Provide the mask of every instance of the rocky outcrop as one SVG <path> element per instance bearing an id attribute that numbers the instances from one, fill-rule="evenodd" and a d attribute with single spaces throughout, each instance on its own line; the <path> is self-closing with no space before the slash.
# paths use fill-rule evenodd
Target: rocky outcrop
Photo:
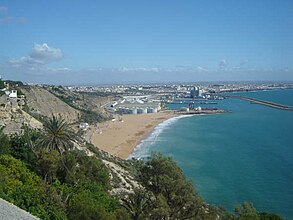
<path id="1" fill-rule="evenodd" d="M 4 133 L 9 134 L 11 134 L 20 133 L 22 125 L 25 124 L 34 129 L 42 128 L 42 123 L 37 120 L 19 108 L 17 109 L 12 109 L 8 110 L 3 108 L 0 108 L 0 126 L 4 126 Z"/>

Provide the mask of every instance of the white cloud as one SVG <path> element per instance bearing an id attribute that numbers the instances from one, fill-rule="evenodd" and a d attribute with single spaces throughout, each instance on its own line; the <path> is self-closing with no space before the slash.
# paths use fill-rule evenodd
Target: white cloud
<path id="1" fill-rule="evenodd" d="M 228 62 L 224 59 L 223 60 L 222 59 L 218 65 L 219 70 L 223 71 L 227 70 L 228 66 Z"/>
<path id="2" fill-rule="evenodd" d="M 42 66 L 43 64 L 44 63 L 40 61 L 32 58 L 30 57 L 22 57 L 18 59 L 13 59 L 8 62 L 14 67 L 20 68 L 23 67 L 28 67 L 30 68 L 38 66 Z"/>
<path id="3" fill-rule="evenodd" d="M 62 54 L 61 49 L 57 48 L 53 48 L 49 47 L 46 43 L 41 44 L 43 45 L 37 44 L 35 44 L 30 55 L 31 58 L 36 60 L 41 61 L 44 63 L 49 63 L 53 61 L 58 61 L 62 59 Z"/>
<path id="4" fill-rule="evenodd" d="M 22 24 L 26 23 L 26 18 L 22 17 L 16 17 L 8 16 L 4 16 L 6 17 L 0 18 L 0 24 Z"/>
<path id="5" fill-rule="evenodd" d="M 18 17 L 12 16 L 7 13 L 8 12 L 8 8 L 4 6 L 0 6 L 0 24 L 15 24 L 20 23 L 18 24 L 23 24 L 27 22 L 27 19 L 24 17 Z"/>
<path id="6" fill-rule="evenodd" d="M 198 66 L 197 68 L 196 66 L 196 71 L 199 72 L 209 72 L 209 69 L 204 67 Z"/>
<path id="7" fill-rule="evenodd" d="M 23 17 L 16 17 L 10 16 L 6 16 L 1 18 L 0 19 L 0 24 L 17 24 L 15 23 L 23 24 L 27 22 L 27 19 Z"/>
<path id="8" fill-rule="evenodd" d="M 120 67 L 117 69 L 113 69 L 114 71 L 125 72 L 159 72 L 161 69 L 157 67 L 146 68 L 144 67 Z"/>
<path id="9" fill-rule="evenodd" d="M 4 6 L 0 6 L 0 13 L 6 13 L 8 10 L 8 8 Z"/>
<path id="10" fill-rule="evenodd" d="M 145 72 L 154 73 L 160 73 L 164 72 L 177 73 L 187 72 L 192 73 L 199 73 L 208 72 L 210 71 L 208 68 L 199 66 L 197 67 L 187 66 L 181 65 L 177 65 L 177 66 L 169 68 L 150 67 L 124 67 L 114 68 L 113 67 L 112 72 L 118 72 L 125 73 L 129 72 L 129 73 L 133 72 L 138 73 L 147 73 Z"/>
<path id="11" fill-rule="evenodd" d="M 49 72 L 58 72 L 56 73 L 64 72 L 68 72 L 73 71 L 71 69 L 66 67 L 61 67 L 63 68 L 47 68 L 45 69 Z"/>
<path id="12" fill-rule="evenodd" d="M 57 61 L 61 60 L 63 57 L 61 49 L 49 47 L 46 43 L 42 43 L 44 44 L 35 44 L 32 49 L 32 51 L 29 56 L 22 57 L 18 59 L 13 59 L 8 62 L 14 67 L 19 68 L 34 69 L 38 69 L 45 66 L 47 64 Z"/>

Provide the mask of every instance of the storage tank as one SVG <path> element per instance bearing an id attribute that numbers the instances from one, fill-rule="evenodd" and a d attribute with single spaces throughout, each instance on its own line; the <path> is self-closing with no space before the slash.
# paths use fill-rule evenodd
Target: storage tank
<path id="1" fill-rule="evenodd" d="M 124 114 L 131 114 L 131 109 L 127 108 L 124 108 Z"/>
<path id="2" fill-rule="evenodd" d="M 157 108 L 148 108 L 147 111 L 147 113 L 157 113 Z"/>
<path id="3" fill-rule="evenodd" d="M 147 108 L 143 108 L 143 114 L 147 114 Z"/>
<path id="4" fill-rule="evenodd" d="M 142 114 L 142 109 L 140 108 L 137 109 L 137 114 Z"/>
<path id="5" fill-rule="evenodd" d="M 130 115 L 131 114 L 137 114 L 137 108 L 133 108 L 132 107 Z"/>
<path id="6" fill-rule="evenodd" d="M 122 114 L 122 108 L 120 107 L 117 109 L 115 110 L 120 114 Z"/>
<path id="7" fill-rule="evenodd" d="M 147 113 L 147 109 L 145 108 L 138 108 L 137 111 L 138 114 L 146 114 Z"/>

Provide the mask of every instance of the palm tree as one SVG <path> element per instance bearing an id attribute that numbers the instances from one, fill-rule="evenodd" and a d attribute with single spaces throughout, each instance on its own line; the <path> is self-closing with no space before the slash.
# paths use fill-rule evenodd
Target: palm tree
<path id="1" fill-rule="evenodd" d="M 129 213 L 134 220 L 145 219 L 145 217 L 150 213 L 148 213 L 151 209 L 151 202 L 150 195 L 144 189 L 140 188 L 135 188 L 134 191 L 134 193 L 129 194 L 126 198 L 122 198 L 122 205 Z"/>
<path id="2" fill-rule="evenodd" d="M 77 138 L 74 132 L 67 122 L 63 119 L 61 117 L 57 117 L 53 115 L 52 114 L 52 118 L 48 118 L 44 120 L 43 125 L 44 130 L 44 134 L 40 141 L 40 146 L 44 148 L 49 151 L 52 150 L 57 150 L 61 156 L 63 152 L 73 147 L 73 142 L 77 140 Z"/>

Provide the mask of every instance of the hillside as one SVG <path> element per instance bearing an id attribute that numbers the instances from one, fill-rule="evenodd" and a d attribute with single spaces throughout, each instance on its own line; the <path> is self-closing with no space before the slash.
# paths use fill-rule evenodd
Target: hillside
<path id="1" fill-rule="evenodd" d="M 22 88 L 21 86 L 21 91 L 25 94 L 26 98 L 26 102 L 30 112 L 42 115 L 49 117 L 53 114 L 55 115 L 59 115 L 63 118 L 70 123 L 77 122 L 80 116 L 80 111 L 77 110 L 73 108 L 61 100 L 45 89 L 41 87 L 37 86 L 23 86 Z"/>
<path id="2" fill-rule="evenodd" d="M 105 111 L 103 107 L 105 104 L 117 99 L 116 97 L 109 95 L 101 94 L 94 92 L 80 92 L 67 90 L 61 86 L 55 87 L 57 86 L 50 86 L 46 88 L 46 89 L 60 99 L 70 106 L 80 111 L 81 115 L 80 117 L 81 121 L 86 122 L 90 124 L 93 124 L 107 120 L 112 119 L 112 115 L 106 111 Z"/>
<path id="3" fill-rule="evenodd" d="M 0 197 L 41 219 L 151 219 L 194 219 L 198 220 L 207 219 L 231 219 L 280 220 L 281 218 L 274 214 L 258 212 L 251 203 L 245 203 L 237 207 L 235 215 L 223 209 L 206 203 L 199 195 L 191 181 L 186 178 L 183 172 L 170 157 L 166 157 L 160 154 L 154 154 L 146 160 L 124 160 L 111 155 L 86 142 L 73 128 L 70 124 L 78 121 L 80 114 L 92 117 L 100 116 L 99 120 L 104 119 L 98 113 L 84 107 L 86 103 L 81 94 L 62 92 L 55 95 L 49 90 L 36 86 L 20 86 L 26 97 L 6 99 L 3 95 L 0 111 L 1 122 L 5 129 L 0 128 Z M 88 99 L 105 102 L 110 101 L 111 97 L 100 99 L 96 96 L 85 94 Z M 42 124 L 30 115 L 48 116 L 42 119 Z M 23 131 L 13 135 L 14 131 L 20 131 L 22 124 L 28 125 Z M 99 111 L 100 102 L 95 111 Z M 28 108 L 28 113 L 21 108 Z M 95 105 L 94 101 L 89 106 Z"/>
<path id="4" fill-rule="evenodd" d="M 5 134 L 11 134 L 20 133 L 22 125 L 25 124 L 32 128 L 37 129 L 42 128 L 42 123 L 40 122 L 36 119 L 26 112 L 22 110 L 25 105 L 25 98 L 21 95 L 20 95 L 16 98 L 9 98 L 9 97 L 4 91 L 9 90 L 6 87 L 2 82 L 2 87 L 6 88 L 4 90 L 0 96 L 0 129 L 3 125 Z M 17 87 L 12 87 L 18 89 L 20 89 Z"/>
<path id="5" fill-rule="evenodd" d="M 1 118 L 0 127 L 4 125 L 4 131 L 7 135 L 8 134 L 20 133 L 22 125 L 25 124 L 32 128 L 38 129 L 42 128 L 42 123 L 40 122 L 24 111 L 20 109 L 14 110 L 9 110 L 1 108 L 0 109 L 0 120 Z"/>

